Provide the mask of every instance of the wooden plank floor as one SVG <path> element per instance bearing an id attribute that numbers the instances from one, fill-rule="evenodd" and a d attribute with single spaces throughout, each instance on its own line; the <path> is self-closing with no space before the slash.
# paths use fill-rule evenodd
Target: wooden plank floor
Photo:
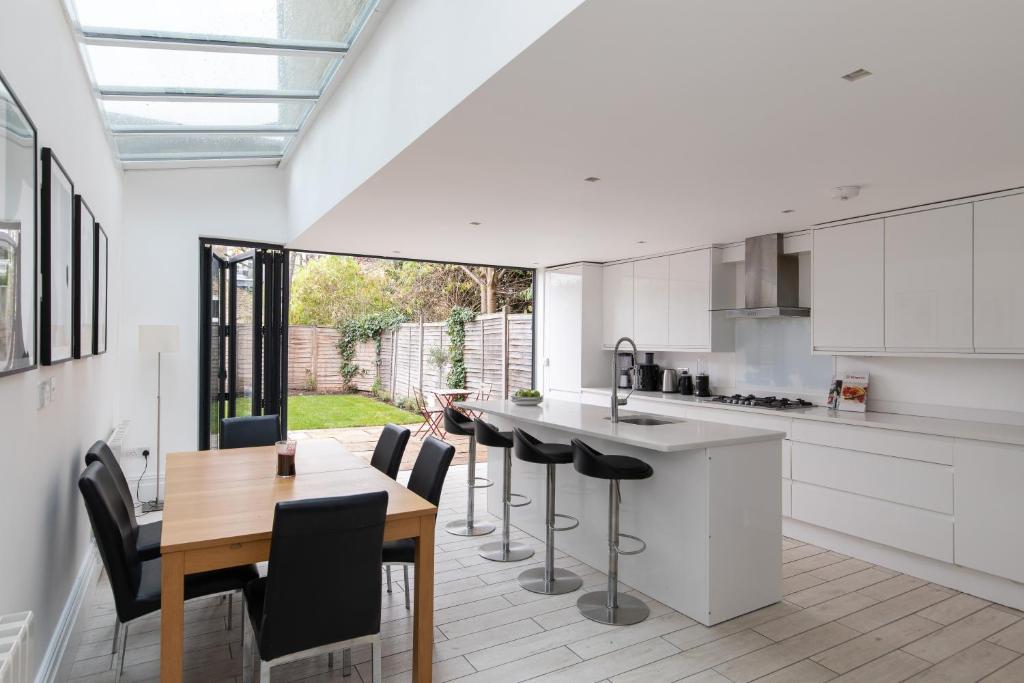
<path id="1" fill-rule="evenodd" d="M 548 597 L 522 591 L 515 578 L 525 567 L 540 565 L 542 543 L 516 530 L 515 537 L 532 542 L 539 552 L 530 560 L 513 564 L 492 563 L 477 556 L 476 547 L 486 539 L 454 537 L 443 532 L 437 534 L 434 667 L 435 682 L 649 683 L 683 681 L 690 683 L 778 683 L 935 681 L 1004 683 L 1024 681 L 1024 613 L 796 540 L 782 539 L 786 600 L 708 629 L 650 599 L 651 618 L 631 627 L 608 627 L 583 619 L 574 606 L 579 593 Z M 240 600 L 235 599 L 234 629 L 226 630 L 227 602 L 214 597 L 189 602 L 186 608 L 185 673 L 189 681 L 236 681 L 241 676 Z M 109 585 L 101 575 L 88 599 L 73 635 L 61 680 L 88 683 L 112 680 L 110 652 L 114 617 Z M 401 568 L 396 569 L 393 593 L 383 592 L 382 624 L 384 681 L 409 681 L 411 665 L 411 617 L 404 607 Z M 124 681 L 157 680 L 159 650 L 159 615 L 152 615 L 131 625 Z M 339 667 L 329 671 L 325 656 L 275 669 L 274 681 L 370 681 L 369 649 L 355 649 L 353 677 L 344 679 Z M 465 468 L 451 469 L 441 504 L 440 525 L 459 516 L 465 505 Z M 584 576 L 584 590 L 604 583 L 602 572 L 559 553 L 558 564 Z M 484 509 L 483 490 L 476 508 Z M 643 555 L 623 561 L 643 562 Z"/>

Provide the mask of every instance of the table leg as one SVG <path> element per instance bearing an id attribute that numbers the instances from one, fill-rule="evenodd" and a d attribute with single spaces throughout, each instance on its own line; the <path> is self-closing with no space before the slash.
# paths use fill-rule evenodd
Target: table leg
<path id="1" fill-rule="evenodd" d="M 184 621 L 184 554 L 179 552 L 162 555 L 160 676 L 161 683 L 173 683 L 182 680 Z"/>
<path id="2" fill-rule="evenodd" d="M 432 675 L 433 607 L 434 569 L 434 540 L 436 515 L 429 515 L 421 518 L 419 535 L 416 540 L 415 559 L 415 599 L 413 633 L 413 660 L 412 679 L 417 683 L 430 683 Z"/>

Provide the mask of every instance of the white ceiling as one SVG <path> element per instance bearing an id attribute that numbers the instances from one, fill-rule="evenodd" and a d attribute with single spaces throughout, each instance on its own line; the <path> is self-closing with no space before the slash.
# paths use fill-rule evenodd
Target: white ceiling
<path id="1" fill-rule="evenodd" d="M 603 261 L 809 226 L 820 222 L 1024 184 L 1024 48 L 1020 38 L 1024 4 L 1016 0 L 844 0 L 587 0 L 298 238 L 295 248 L 510 265 L 549 265 L 577 260 Z M 861 198 L 843 203 L 830 198 L 832 186 L 862 184 Z M 840 76 L 861 67 L 875 75 L 850 84 Z"/>

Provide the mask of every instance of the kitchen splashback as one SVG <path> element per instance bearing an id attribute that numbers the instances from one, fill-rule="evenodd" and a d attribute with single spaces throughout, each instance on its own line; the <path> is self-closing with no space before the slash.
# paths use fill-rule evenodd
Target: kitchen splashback
<path id="1" fill-rule="evenodd" d="M 777 318 L 773 319 L 737 319 L 735 333 L 735 385 L 737 389 L 747 389 L 754 392 L 766 390 L 800 394 L 809 393 L 825 393 L 833 373 L 834 365 L 832 356 L 811 355 L 811 319 Z"/>

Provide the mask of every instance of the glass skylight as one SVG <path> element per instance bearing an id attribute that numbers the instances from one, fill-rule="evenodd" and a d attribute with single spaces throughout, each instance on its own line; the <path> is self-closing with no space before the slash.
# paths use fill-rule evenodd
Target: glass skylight
<path id="1" fill-rule="evenodd" d="M 165 161 L 202 161 L 279 162 L 300 132 L 352 46 L 375 11 L 378 0 L 176 0 L 167 3 L 136 0 L 64 0 L 120 160 L 128 166 Z"/>

